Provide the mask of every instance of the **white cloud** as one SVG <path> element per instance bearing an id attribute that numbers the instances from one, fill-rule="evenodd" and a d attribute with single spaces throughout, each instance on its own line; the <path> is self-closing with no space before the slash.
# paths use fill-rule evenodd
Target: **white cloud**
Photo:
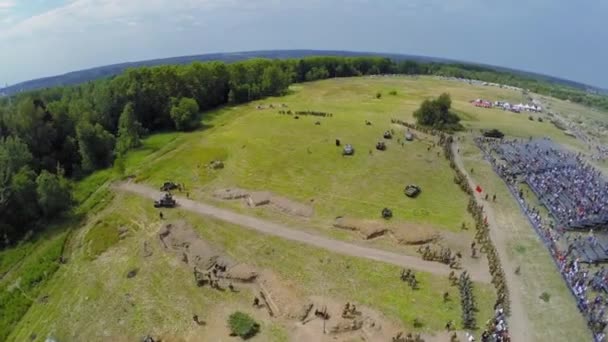
<path id="1" fill-rule="evenodd" d="M 38 39 L 55 34 L 64 34 L 75 30 L 80 31 L 84 29 L 106 25 L 117 19 L 139 17 L 145 20 L 149 20 L 152 24 L 157 22 L 149 18 L 160 17 L 167 18 L 180 13 L 187 13 L 196 9 L 211 9 L 221 6 L 235 5 L 239 1 L 231 0 L 227 1 L 215 0 L 182 0 L 178 1 L 166 0 L 73 0 L 62 7 L 22 20 L 12 27 L 0 33 L 0 39 L 4 39 L 30 36 Z M 140 23 L 134 19 L 122 20 L 124 25 L 132 26 Z M 13 0 L 0 0 L 0 8 L 11 5 Z"/>
<path id="2" fill-rule="evenodd" d="M 0 10 L 9 10 L 15 7 L 16 6 L 16 2 L 13 0 L 0 0 Z"/>

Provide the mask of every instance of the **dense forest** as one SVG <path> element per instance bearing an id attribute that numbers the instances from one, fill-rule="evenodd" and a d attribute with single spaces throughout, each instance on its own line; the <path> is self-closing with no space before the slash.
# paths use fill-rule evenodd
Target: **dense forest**
<path id="1" fill-rule="evenodd" d="M 51 88 L 0 99 L 0 248 L 15 242 L 27 231 L 36 229 L 40 223 L 61 213 L 71 206 L 69 179 L 77 179 L 98 169 L 109 167 L 128 150 L 139 146 L 141 137 L 154 131 L 195 129 L 205 111 L 226 104 L 236 104 L 286 92 L 290 84 L 329 78 L 379 74 L 439 75 L 468 78 L 519 86 L 536 92 L 608 109 L 608 98 L 589 95 L 577 90 L 552 86 L 537 80 L 468 65 L 395 61 L 380 57 L 306 57 L 308 58 L 279 60 L 256 59 L 228 64 L 221 62 L 196 62 L 189 65 L 132 68 L 117 76 L 76 86 Z"/>

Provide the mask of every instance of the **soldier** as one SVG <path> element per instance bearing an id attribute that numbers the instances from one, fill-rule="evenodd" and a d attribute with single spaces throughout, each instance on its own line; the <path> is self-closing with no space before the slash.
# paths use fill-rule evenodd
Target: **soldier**
<path id="1" fill-rule="evenodd" d="M 449 275 L 449 280 L 450 280 L 452 285 L 454 285 L 458 282 L 458 278 L 456 276 L 454 271 L 452 270 Z"/>
<path id="2" fill-rule="evenodd" d="M 473 258 L 477 258 L 477 248 L 476 250 L 474 243 L 471 247 L 471 257 Z"/>
<path id="3" fill-rule="evenodd" d="M 449 294 L 450 293 L 446 291 L 445 293 L 444 291 L 443 297 L 443 301 L 446 302 L 450 301 Z"/>
<path id="4" fill-rule="evenodd" d="M 228 286 L 230 291 L 233 292 L 237 292 L 235 288 L 231 282 L 230 282 Z"/>
<path id="5" fill-rule="evenodd" d="M 254 307 L 259 307 L 260 305 L 260 301 L 258 297 L 256 297 L 258 296 L 254 297 L 253 304 Z"/>
<path id="6" fill-rule="evenodd" d="M 520 266 L 518 266 L 515 270 L 515 274 L 518 275 L 520 274 Z"/>
<path id="7" fill-rule="evenodd" d="M 207 324 L 203 321 L 199 320 L 199 319 L 198 315 L 194 314 L 196 315 L 193 315 L 193 320 L 196 324 L 200 326 L 200 325 L 204 325 Z"/>
<path id="8" fill-rule="evenodd" d="M 496 194 L 494 194 L 493 197 L 493 202 L 496 202 Z"/>
<path id="9" fill-rule="evenodd" d="M 164 217 L 162 212 L 159 212 L 160 221 L 161 219 L 162 221 Z"/>

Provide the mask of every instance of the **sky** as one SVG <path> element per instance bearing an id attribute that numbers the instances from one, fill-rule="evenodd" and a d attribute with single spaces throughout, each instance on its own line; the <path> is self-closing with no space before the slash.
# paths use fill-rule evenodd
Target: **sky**
<path id="1" fill-rule="evenodd" d="M 12 84 L 26 80 L 115 63 L 204 53 L 280 49 L 317 49 L 401 53 L 447 58 L 509 67 L 561 77 L 608 89 L 608 26 L 603 22 L 608 16 L 608 0 L 557 1 L 553 0 L 231 0 L 0 0 L 0 85 Z"/>

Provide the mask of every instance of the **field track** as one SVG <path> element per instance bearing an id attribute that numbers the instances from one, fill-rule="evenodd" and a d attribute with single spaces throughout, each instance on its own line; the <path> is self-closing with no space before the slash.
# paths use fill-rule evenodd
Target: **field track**
<path id="1" fill-rule="evenodd" d="M 396 265 L 401 267 L 413 269 L 438 275 L 447 276 L 451 270 L 448 266 L 435 262 L 431 262 L 415 257 L 362 246 L 309 233 L 302 229 L 290 228 L 283 225 L 241 214 L 228 210 L 180 197 L 174 196 L 180 208 L 199 214 L 260 232 L 320 248 L 345 255 L 364 258 Z M 128 182 L 116 184 L 116 189 L 129 192 L 152 199 L 158 199 L 162 195 L 159 191 L 148 186 Z M 470 274 L 473 280 L 486 283 L 491 282 L 488 273 L 471 272 Z"/>

